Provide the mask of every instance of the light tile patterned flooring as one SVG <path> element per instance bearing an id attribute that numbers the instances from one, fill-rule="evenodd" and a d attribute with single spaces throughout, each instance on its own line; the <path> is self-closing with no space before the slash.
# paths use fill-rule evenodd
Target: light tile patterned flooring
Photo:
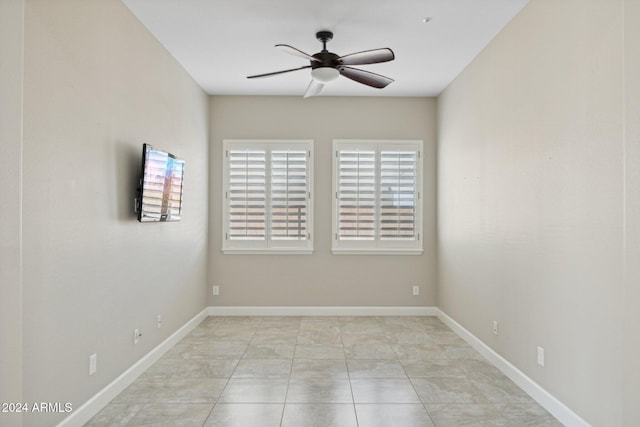
<path id="1" fill-rule="evenodd" d="M 188 335 L 90 421 L 86 426 L 237 426 L 241 427 L 386 426 L 392 427 L 467 426 L 562 426 L 551 415 L 435 317 L 210 317 Z"/>

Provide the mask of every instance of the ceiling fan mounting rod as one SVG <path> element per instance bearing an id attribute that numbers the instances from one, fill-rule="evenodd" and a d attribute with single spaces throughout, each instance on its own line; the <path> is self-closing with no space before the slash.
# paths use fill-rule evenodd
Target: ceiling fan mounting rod
<path id="1" fill-rule="evenodd" d="M 323 43 L 323 51 L 326 51 L 326 44 L 327 42 L 332 40 L 333 36 L 333 32 L 324 30 L 316 33 L 316 37 L 319 41 Z"/>

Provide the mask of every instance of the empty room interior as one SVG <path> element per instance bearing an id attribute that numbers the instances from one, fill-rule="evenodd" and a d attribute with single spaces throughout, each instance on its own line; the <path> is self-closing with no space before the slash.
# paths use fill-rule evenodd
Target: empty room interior
<path id="1" fill-rule="evenodd" d="M 163 425 L 226 426 L 415 426 L 506 425 L 640 426 L 640 229 L 640 0 L 518 0 L 263 2 L 112 0 L 0 0 L 0 124 L 2 193 L 0 215 L 0 426 Z M 184 162 L 180 211 L 144 222 L 143 143 Z M 245 183 L 245 204 L 238 208 L 239 175 L 248 182 L 258 168 L 263 179 L 258 190 Z M 282 213 L 279 194 L 295 192 L 297 206 Z M 261 204 L 261 220 L 246 212 Z M 462 37 L 491 26 L 481 37 Z M 465 42 L 475 47 L 462 55 Z"/>

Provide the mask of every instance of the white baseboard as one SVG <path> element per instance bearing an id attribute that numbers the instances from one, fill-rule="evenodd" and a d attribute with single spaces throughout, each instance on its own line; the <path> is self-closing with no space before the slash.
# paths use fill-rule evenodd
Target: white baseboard
<path id="1" fill-rule="evenodd" d="M 91 398 L 60 423 L 57 427 L 79 427 L 88 421 L 107 405 L 114 398 L 123 391 L 162 356 L 203 321 L 207 318 L 209 309 L 205 308 L 170 336 L 138 361 L 113 381 Z"/>
<path id="2" fill-rule="evenodd" d="M 492 363 L 496 367 L 528 394 L 544 408 L 567 427 L 588 427 L 591 425 L 517 368 L 497 353 L 483 342 L 441 310 L 437 308 L 437 317 L 469 344 Z"/>
<path id="3" fill-rule="evenodd" d="M 436 316 L 438 311 L 436 307 L 293 307 L 287 306 L 281 307 L 259 306 L 211 306 L 207 308 L 209 316 Z"/>

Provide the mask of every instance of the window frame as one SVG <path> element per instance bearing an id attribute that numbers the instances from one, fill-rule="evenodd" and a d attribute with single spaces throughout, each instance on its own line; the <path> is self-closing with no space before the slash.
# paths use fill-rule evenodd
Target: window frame
<path id="1" fill-rule="evenodd" d="M 423 150 L 424 144 L 422 140 L 386 140 L 364 139 L 334 139 L 332 149 L 332 161 L 333 165 L 332 182 L 332 254 L 368 255 L 419 255 L 423 253 L 423 172 L 424 167 Z M 340 239 L 339 230 L 339 187 L 340 151 L 354 151 L 352 150 L 375 151 L 375 193 L 374 238 L 370 240 L 358 240 Z M 380 184 L 381 170 L 381 152 L 399 150 L 416 151 L 415 190 L 415 218 L 414 222 L 415 238 L 411 239 L 388 240 L 380 238 L 381 222 L 380 218 L 381 202 L 380 198 L 381 192 Z"/>
<path id="2" fill-rule="evenodd" d="M 228 139 L 223 141 L 222 166 L 222 249 L 223 254 L 312 254 L 314 250 L 313 233 L 314 194 L 313 181 L 314 153 L 313 140 L 307 139 L 285 140 L 287 139 L 243 140 Z M 229 239 L 230 203 L 230 161 L 229 154 L 230 150 L 256 150 L 265 152 L 265 191 L 264 195 L 265 235 L 264 239 L 246 240 Z M 306 239 L 274 239 L 271 234 L 272 206 L 271 182 L 272 178 L 272 152 L 282 150 L 306 151 L 306 182 L 307 186 L 306 209 Z"/>

